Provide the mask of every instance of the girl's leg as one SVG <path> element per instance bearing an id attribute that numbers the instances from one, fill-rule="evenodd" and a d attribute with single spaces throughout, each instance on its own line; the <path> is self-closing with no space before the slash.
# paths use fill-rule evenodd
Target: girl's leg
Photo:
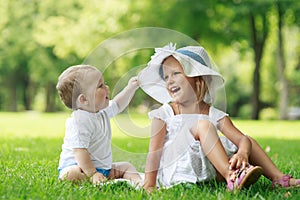
<path id="1" fill-rule="evenodd" d="M 142 179 L 135 167 L 130 163 L 128 162 L 116 162 L 112 164 L 112 168 L 110 173 L 109 175 L 109 179 L 113 179 L 122 178 L 130 180 L 138 184 L 142 184 Z"/>
<path id="2" fill-rule="evenodd" d="M 210 161 L 219 173 L 224 177 L 227 182 L 227 186 L 230 191 L 236 187 L 239 189 L 244 186 L 242 185 L 248 186 L 252 184 L 257 181 L 261 174 L 261 167 L 257 167 L 247 168 L 241 173 L 236 174 L 236 172 L 232 172 L 229 168 L 229 162 L 228 157 L 224 148 L 217 133 L 216 129 L 209 121 L 201 120 L 193 127 L 192 127 L 191 131 L 194 136 L 196 140 L 199 140 L 203 150 L 205 154 Z M 241 177 L 237 174 L 244 174 Z M 220 175 L 216 178 L 220 179 Z M 232 174 L 235 177 L 231 177 Z M 235 182 L 237 179 L 237 183 Z"/>
<path id="3" fill-rule="evenodd" d="M 264 176 L 265 176 L 271 180 L 274 181 L 276 181 L 283 178 L 284 174 L 277 168 L 273 162 L 265 152 L 256 141 L 252 138 L 248 136 L 252 144 L 252 150 L 249 159 L 251 164 L 256 165 L 258 165 L 262 167 L 264 171 Z M 291 186 L 296 185 L 296 179 L 292 178 L 291 178 L 289 183 L 290 185 Z"/>
<path id="4" fill-rule="evenodd" d="M 261 166 L 264 170 L 264 175 L 268 178 L 272 180 L 275 180 L 280 178 L 285 174 L 282 174 L 269 157 L 264 151 L 258 144 L 254 139 L 248 136 L 252 144 L 252 150 L 249 159 L 251 163 L 252 164 Z"/>
<path id="5" fill-rule="evenodd" d="M 86 179 L 86 175 L 82 172 L 81 168 L 80 168 L 76 165 L 72 165 L 74 166 L 65 167 L 67 168 L 62 169 L 59 175 L 59 179 L 62 180 L 75 181 L 73 182 L 84 180 L 82 179 Z"/>
<path id="6" fill-rule="evenodd" d="M 228 157 L 224 148 L 219 138 L 216 130 L 214 126 L 208 121 L 204 120 L 200 120 L 194 127 L 192 127 L 191 131 L 194 136 L 195 139 L 200 141 L 200 143 L 205 154 L 210 161 L 219 173 L 221 175 L 227 180 L 230 174 Z"/>

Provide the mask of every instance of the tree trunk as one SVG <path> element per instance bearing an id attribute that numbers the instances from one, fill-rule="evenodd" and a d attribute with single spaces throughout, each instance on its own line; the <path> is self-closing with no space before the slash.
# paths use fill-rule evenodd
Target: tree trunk
<path id="1" fill-rule="evenodd" d="M 279 92 L 280 96 L 279 103 L 279 114 L 280 119 L 287 119 L 288 96 L 288 86 L 287 81 L 285 75 L 285 62 L 283 45 L 282 26 L 283 9 L 282 8 L 280 5 L 280 3 L 277 4 L 278 18 L 278 49 L 277 62 L 280 85 L 280 89 Z"/>
<path id="2" fill-rule="evenodd" d="M 9 96 L 8 111 L 15 112 L 17 112 L 17 96 L 16 85 L 11 85 L 9 88 Z"/>
<path id="3" fill-rule="evenodd" d="M 55 84 L 51 83 L 48 83 L 46 87 L 46 99 L 45 112 L 54 112 L 55 110 L 55 99 L 56 91 Z"/>
<path id="4" fill-rule="evenodd" d="M 256 20 L 255 16 L 251 13 L 250 19 L 251 23 L 252 37 L 252 46 L 254 50 L 254 54 L 255 66 L 253 77 L 253 94 L 251 104 L 252 102 L 252 113 L 251 118 L 256 120 L 259 118 L 259 114 L 261 109 L 260 92 L 260 84 L 261 86 L 260 74 L 261 62 L 263 51 L 264 46 L 267 35 L 268 30 L 267 28 L 266 17 L 263 13 L 261 16 L 256 16 L 261 18 L 263 26 L 261 34 L 256 26 Z"/>
<path id="5" fill-rule="evenodd" d="M 31 110 L 31 102 L 32 104 L 31 98 L 32 100 L 31 93 L 30 83 L 29 79 L 30 79 L 28 74 L 24 74 L 23 77 L 22 84 L 21 82 L 22 86 L 21 87 L 23 91 L 22 90 L 23 94 L 23 102 L 25 110 Z"/>

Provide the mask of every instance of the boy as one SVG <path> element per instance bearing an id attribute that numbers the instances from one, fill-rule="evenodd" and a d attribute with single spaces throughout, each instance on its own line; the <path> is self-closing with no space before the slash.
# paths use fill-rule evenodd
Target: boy
<path id="1" fill-rule="evenodd" d="M 112 163 L 111 140 L 111 129 L 109 119 L 122 111 L 128 105 L 139 85 L 136 76 L 130 79 L 127 86 L 112 100 L 109 99 L 109 87 L 105 84 L 104 79 L 100 71 L 93 66 L 87 65 L 72 66 L 65 70 L 58 78 L 57 89 L 61 100 L 67 107 L 73 110 L 71 117 L 66 120 L 66 131 L 58 168 L 59 172 L 59 180 L 79 181 L 88 178 L 95 184 L 99 184 L 107 179 L 111 179 L 122 178 L 130 180 L 138 184 L 141 182 L 141 178 L 134 166 L 127 162 L 122 162 Z"/>

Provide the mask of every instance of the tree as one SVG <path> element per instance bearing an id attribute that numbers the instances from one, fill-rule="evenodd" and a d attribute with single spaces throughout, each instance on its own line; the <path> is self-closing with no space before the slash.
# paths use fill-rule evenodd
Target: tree
<path id="1" fill-rule="evenodd" d="M 6 86 L 8 95 L 5 101 L 7 105 L 7 109 L 10 111 L 18 111 L 18 101 L 22 104 L 26 110 L 31 109 L 32 100 L 29 88 L 31 84 L 28 62 L 30 58 L 32 50 L 36 44 L 32 37 L 31 31 L 33 26 L 32 13 L 35 13 L 35 5 L 22 1 L 3 1 L 2 3 L 3 9 L 0 29 L 2 30 L 2 36 L 0 41 L 1 63 L 0 67 L 3 85 Z M 15 12 L 17 10 L 20 12 Z M 26 7 L 26 9 L 22 8 Z"/>
<path id="2" fill-rule="evenodd" d="M 252 119 L 258 119 L 259 117 L 259 113 L 261 109 L 261 102 L 259 96 L 260 95 L 261 81 L 260 75 L 261 61 L 263 54 L 264 47 L 268 32 L 268 27 L 266 15 L 266 11 L 261 13 L 256 13 L 258 14 L 251 13 L 250 16 L 252 35 L 252 46 L 254 50 L 254 54 L 255 66 L 253 77 L 253 87 L 252 112 Z"/>
<path id="3" fill-rule="evenodd" d="M 260 90 L 260 75 L 261 61 L 263 54 L 264 45 L 269 31 L 266 14 L 269 10 L 271 3 L 267 2 L 256 1 L 247 3 L 241 2 L 207 1 L 196 2 L 186 1 L 173 2 L 169 1 L 165 1 L 165 6 L 160 7 L 156 4 L 150 5 L 149 9 L 152 13 L 151 17 L 144 19 L 143 24 L 147 24 L 149 20 L 159 25 L 163 20 L 167 21 L 166 26 L 181 31 L 191 36 L 198 41 L 208 49 L 214 50 L 215 54 L 220 45 L 231 45 L 234 41 L 241 42 L 246 41 L 253 50 L 254 54 L 255 68 L 253 76 L 253 80 L 252 119 L 258 119 L 261 103 L 259 98 Z M 160 20 L 154 17 L 159 16 Z"/>
<path id="4" fill-rule="evenodd" d="M 228 98 L 229 109 L 238 116 L 239 109 L 235 107 L 248 105 L 247 99 L 253 98 L 251 102 L 252 108 L 252 118 L 257 119 L 261 109 L 265 106 L 277 106 L 277 95 L 265 99 L 265 84 L 274 85 L 276 74 L 272 72 L 272 81 L 268 82 L 265 71 L 278 64 L 279 79 L 284 88 L 288 87 L 291 83 L 298 83 L 297 72 L 291 73 L 291 68 L 295 70 L 297 66 L 291 67 L 290 59 L 292 50 L 286 47 L 285 31 L 288 26 L 293 27 L 299 23 L 299 2 L 282 0 L 276 1 L 262 1 L 258 0 L 246 1 L 205 0 L 199 1 L 186 0 L 182 1 L 167 0 L 156 2 L 143 0 L 139 1 L 122 0 L 108 1 L 86 1 L 76 0 L 54 1 L 49 0 L 15 1 L 3 0 L 0 4 L 0 28 L 1 32 L 0 43 L 0 83 L 4 86 L 0 90 L 0 109 L 18 110 L 31 109 L 37 93 L 44 95 L 45 111 L 53 111 L 57 109 L 57 94 L 55 90 L 58 75 L 68 66 L 81 63 L 97 45 L 118 33 L 138 27 L 165 27 L 188 35 L 205 47 L 213 58 L 231 57 L 233 52 L 240 56 L 229 63 L 230 69 L 238 71 L 230 74 L 228 82 L 230 93 L 238 93 Z M 149 59 L 150 55 L 149 51 L 138 54 L 133 53 L 124 58 L 115 60 L 105 74 L 106 79 L 110 82 L 111 89 L 124 73 L 130 70 L 136 65 L 145 64 Z M 291 92 L 289 97 L 286 89 L 277 91 L 281 93 L 281 113 L 286 112 L 289 101 L 288 97 L 292 98 L 292 102 L 298 102 L 297 95 Z M 270 42 L 266 40 L 271 38 L 272 42 L 277 41 L 274 36 L 277 29 L 269 24 L 276 14 L 278 24 L 278 46 L 266 52 L 265 47 L 270 48 Z M 246 83 L 244 79 L 250 80 L 250 63 L 253 67 L 252 82 L 253 87 L 251 95 L 249 83 L 246 89 L 233 84 L 240 83 Z M 246 64 L 248 71 L 243 74 L 237 74 L 242 62 Z M 277 58 L 267 64 L 264 59 L 272 56 L 278 50 Z M 140 95 L 139 98 L 147 99 L 147 96 Z M 227 70 L 222 68 L 223 63 L 219 63 L 221 70 Z M 164 36 L 158 35 L 157 40 Z M 273 85 L 271 90 L 276 92 Z M 118 48 L 117 44 L 112 48 Z M 274 8 L 278 10 L 277 15 Z"/>
<path id="5" fill-rule="evenodd" d="M 278 51 L 277 60 L 278 72 L 280 84 L 280 92 L 279 90 L 280 96 L 279 110 L 280 112 L 280 119 L 287 119 L 287 115 L 288 97 L 288 85 L 287 80 L 285 74 L 285 68 L 286 68 L 285 64 L 285 60 L 283 42 L 283 35 L 282 31 L 283 25 L 283 18 L 284 12 L 282 4 L 278 2 L 277 1 L 276 6 L 278 14 Z"/>
<path id="6" fill-rule="evenodd" d="M 277 59 L 278 77 L 280 85 L 279 92 L 280 97 L 279 100 L 279 114 L 280 119 L 287 119 L 288 117 L 289 93 L 289 87 L 286 69 L 287 69 L 287 65 L 285 53 L 285 44 L 284 31 L 283 33 L 284 28 L 288 28 L 293 25 L 299 23 L 299 16 L 296 15 L 299 13 L 300 5 L 299 1 L 294 1 L 288 3 L 284 1 L 278 1 L 275 5 L 275 9 L 277 13 L 277 34 L 278 40 Z M 297 70 L 297 64 L 293 67 Z M 300 48 L 299 44 L 296 48 Z M 297 49 L 294 50 L 297 51 Z M 293 18 L 291 19 L 288 18 Z"/>

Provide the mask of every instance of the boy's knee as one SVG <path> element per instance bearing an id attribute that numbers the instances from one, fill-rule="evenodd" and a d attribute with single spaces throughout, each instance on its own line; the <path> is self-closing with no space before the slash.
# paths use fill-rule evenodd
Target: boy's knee
<path id="1" fill-rule="evenodd" d="M 130 168 L 135 167 L 129 162 L 123 162 L 124 167 L 127 169 L 132 169 Z"/>
<path id="2" fill-rule="evenodd" d="M 72 181 L 74 178 L 74 173 L 71 171 L 62 171 L 59 176 L 59 179 L 63 181 L 67 180 L 68 181 Z"/>
<path id="3" fill-rule="evenodd" d="M 119 162 L 113 163 L 113 164 L 112 168 L 118 170 L 122 171 L 126 171 L 128 169 L 133 167 L 133 165 L 129 162 L 125 161 L 123 162 Z"/>
<path id="4" fill-rule="evenodd" d="M 69 167 L 71 168 L 67 168 L 63 170 L 62 170 L 59 176 L 59 179 L 63 181 L 65 180 L 70 181 L 76 181 L 81 180 L 86 177 L 84 176 L 86 175 L 84 175 L 79 167 Z"/>

